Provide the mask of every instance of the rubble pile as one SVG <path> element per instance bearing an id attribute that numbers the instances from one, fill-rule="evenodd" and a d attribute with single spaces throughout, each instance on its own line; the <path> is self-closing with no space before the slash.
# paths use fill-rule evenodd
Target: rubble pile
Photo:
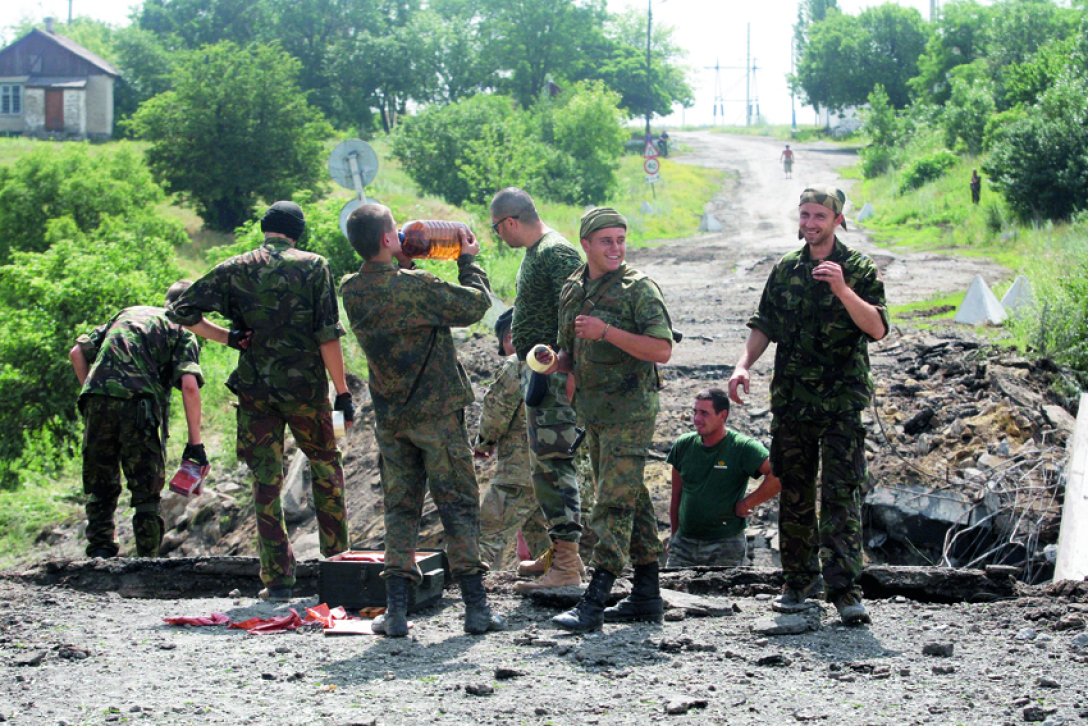
<path id="1" fill-rule="evenodd" d="M 1049 360 L 1031 361 L 953 330 L 938 333 L 911 332 L 874 347 L 873 366 L 877 389 L 867 423 L 871 431 L 867 443 L 872 486 L 865 499 L 867 542 L 874 558 L 899 564 L 935 564 L 960 567 L 1006 564 L 1024 567 L 1023 579 L 1034 583 L 1050 576 L 1060 520 L 1067 443 L 1076 420 L 1050 388 L 1059 371 Z"/>

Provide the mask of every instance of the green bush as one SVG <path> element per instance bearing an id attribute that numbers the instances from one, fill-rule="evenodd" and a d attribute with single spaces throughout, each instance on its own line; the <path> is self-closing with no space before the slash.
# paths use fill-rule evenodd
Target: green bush
<path id="1" fill-rule="evenodd" d="M 620 97 L 595 82 L 578 83 L 555 99 L 543 99 L 524 112 L 510 98 L 493 95 L 479 95 L 444 107 L 432 106 L 403 122 L 394 137 L 393 154 L 424 192 L 440 196 L 452 204 L 486 204 L 497 189 L 517 185 L 537 197 L 572 204 L 602 203 L 614 189 L 624 138 L 621 113 L 616 106 Z"/>
<path id="2" fill-rule="evenodd" d="M 154 181 L 140 153 L 128 143 L 93 148 L 86 144 L 37 142 L 30 153 L 0 168 L 0 227 L 5 231 L 0 240 L 0 264 L 8 262 L 14 250 L 41 252 L 47 248 L 46 232 L 50 219 L 68 217 L 81 233 L 93 233 L 108 216 L 145 215 L 165 198 L 163 191 Z"/>
<path id="3" fill-rule="evenodd" d="M 902 194 L 917 189 L 929 182 L 939 178 L 957 163 L 957 156 L 951 152 L 943 149 L 930 154 L 919 157 L 908 163 L 903 169 L 898 193 Z"/>
<path id="4" fill-rule="evenodd" d="M 259 200 L 288 199 L 300 190 L 320 190 L 327 181 L 325 142 L 334 132 L 319 111 L 308 104 L 297 83 L 300 63 L 277 46 L 254 44 L 241 48 L 228 41 L 182 54 L 171 75 L 172 89 L 143 102 L 126 126 L 136 136 L 153 142 L 146 155 L 156 176 L 196 210 L 207 226 L 229 232 L 250 217 Z"/>
<path id="5" fill-rule="evenodd" d="M 0 419 L 6 423 L 0 430 L 0 487 L 11 488 L 18 483 L 17 472 L 28 467 L 24 454 L 28 443 L 48 439 L 63 447 L 78 440 L 76 401 L 79 387 L 66 354 L 78 336 L 105 322 L 121 308 L 139 304 L 162 305 L 165 291 L 178 277 L 174 247 L 186 239 L 180 222 L 147 216 L 125 220 L 106 216 L 96 230 L 84 233 L 70 216 L 48 222 L 45 241 L 49 246 L 45 252 L 15 252 L 11 264 L 0 267 Z M 30 467 L 40 471 L 40 462 Z"/>
<path id="6" fill-rule="evenodd" d="M 995 187 L 1002 192 L 1011 208 L 1022 218 L 1065 219 L 1088 206 L 1088 126 L 1084 123 L 1088 115 L 1088 79 L 1063 76 L 1053 87 L 1046 91 L 1038 104 L 1007 128 L 997 133 L 985 169 Z"/>

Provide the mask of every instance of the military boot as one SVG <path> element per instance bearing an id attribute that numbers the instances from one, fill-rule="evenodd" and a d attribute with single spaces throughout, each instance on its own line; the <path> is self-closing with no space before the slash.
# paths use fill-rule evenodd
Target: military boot
<path id="1" fill-rule="evenodd" d="M 482 574 L 478 573 L 470 575 L 464 575 L 457 578 L 461 591 L 462 599 L 465 605 L 465 611 L 464 632 L 471 634 L 479 634 L 503 629 L 503 620 L 497 615 L 493 614 L 487 602 L 487 597 L 482 581 Z"/>
<path id="2" fill-rule="evenodd" d="M 573 632 L 582 633 L 600 629 L 604 621 L 603 612 L 616 577 L 614 574 L 602 569 L 597 569 L 578 604 L 572 609 L 552 618 L 551 623 L 557 627 Z"/>
<path id="3" fill-rule="evenodd" d="M 628 622 L 643 621 L 660 623 L 663 619 L 664 604 L 660 595 L 659 582 L 659 564 L 656 560 L 649 564 L 635 565 L 631 593 L 613 607 L 607 608 L 604 612 L 604 621 L 609 622 Z"/>
<path id="4" fill-rule="evenodd" d="M 578 554 L 578 543 L 556 540 L 553 545 L 554 553 L 551 559 L 550 566 L 541 578 L 535 581 L 519 582 L 515 585 L 515 591 L 523 594 L 537 590 L 542 590 L 581 585 L 581 578 L 580 569 L 584 572 L 584 566 Z"/>
<path id="5" fill-rule="evenodd" d="M 373 620 L 372 627 L 372 632 L 392 637 L 406 637 L 409 631 L 407 617 L 409 589 L 412 583 L 409 579 L 395 576 L 385 579 L 387 602 L 386 612 Z"/>
<path id="6" fill-rule="evenodd" d="M 517 575 L 523 577 L 535 577 L 545 574 L 551 566 L 555 553 L 555 547 L 553 546 L 545 550 L 540 556 L 533 560 L 524 560 L 520 562 L 517 568 Z M 587 574 L 583 559 L 579 556 L 577 561 L 577 565 L 579 576 L 583 577 Z M 585 542 L 587 530 L 583 532 L 582 541 Z M 583 544 L 579 542 L 579 550 L 583 549 Z"/>

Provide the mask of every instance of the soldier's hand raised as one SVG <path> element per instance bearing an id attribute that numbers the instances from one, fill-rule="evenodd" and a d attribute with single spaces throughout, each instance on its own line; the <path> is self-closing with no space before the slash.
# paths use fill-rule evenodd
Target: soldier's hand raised
<path id="1" fill-rule="evenodd" d="M 479 254 L 480 250 L 480 246 L 476 237 L 471 231 L 466 228 L 460 228 L 458 232 L 461 238 L 461 254 L 475 256 Z"/>

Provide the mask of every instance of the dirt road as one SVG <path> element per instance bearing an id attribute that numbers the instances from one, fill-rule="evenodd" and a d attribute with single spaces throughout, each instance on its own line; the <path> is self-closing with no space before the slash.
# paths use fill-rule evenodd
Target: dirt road
<path id="1" fill-rule="evenodd" d="M 855 151 L 830 143 L 791 144 L 797 154 L 792 179 L 786 179 L 777 161 L 782 145 L 779 141 L 762 137 L 730 136 L 705 132 L 675 133 L 678 148 L 690 148 L 673 160 L 737 173 L 736 183 L 722 190 L 705 208 L 723 225 L 723 232 L 664 242 L 660 247 L 632 251 L 631 262 L 662 284 L 676 324 L 689 339 L 675 350 L 673 365 L 734 364 L 748 335 L 744 323 L 753 312 L 771 266 L 783 254 L 802 245 L 797 238 L 797 204 L 800 193 L 808 186 L 838 186 L 848 193 L 848 231 L 838 230 L 844 243 L 873 257 L 884 275 L 889 304 L 903 304 L 966 289 L 974 275 L 981 274 L 991 286 L 1010 274 L 1007 269 L 980 259 L 955 258 L 937 254 L 893 251 L 876 244 L 852 220 L 865 201 L 853 197 L 850 180 L 841 180 L 835 170 L 857 162 Z"/>

